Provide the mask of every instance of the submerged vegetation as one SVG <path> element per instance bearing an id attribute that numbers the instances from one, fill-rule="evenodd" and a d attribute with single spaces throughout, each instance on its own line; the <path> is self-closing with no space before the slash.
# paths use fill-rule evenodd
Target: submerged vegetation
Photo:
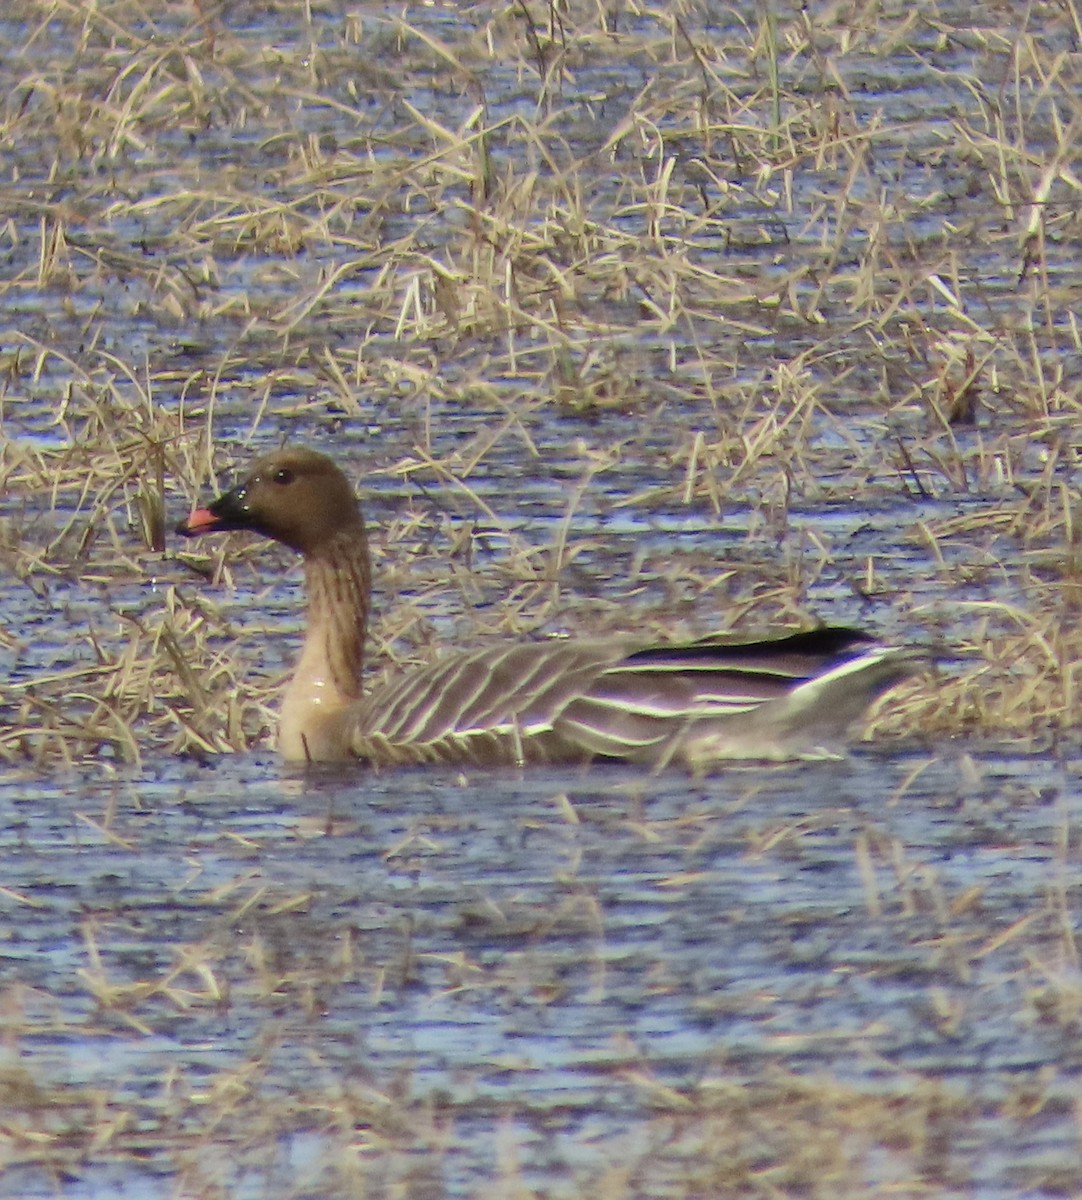
<path id="1" fill-rule="evenodd" d="M 194 500 L 215 493 L 235 467 L 288 438 L 328 450 L 371 492 L 379 608 L 370 670 L 393 669 L 452 639 L 627 628 L 690 631 L 844 622 L 929 650 L 939 667 L 891 696 L 872 719 L 875 738 L 1042 748 L 1076 736 L 1082 570 L 1078 496 L 1080 429 L 1079 12 L 1073 0 L 1017 10 L 994 5 L 611 3 L 556 0 L 449 6 L 248 0 L 9 0 L 2 10 L 0 431 L 3 760 L 11 769 L 95 768 L 265 746 L 301 618 L 292 559 L 261 544 L 179 547 L 170 530 Z M 869 1196 L 859 1162 L 876 1157 L 891 1195 L 925 1195 L 954 1185 L 936 1172 L 943 1130 L 981 1121 L 985 1111 L 924 1077 L 900 1100 L 779 1070 L 773 1079 L 674 1089 L 642 1071 L 646 1140 L 578 1171 L 567 1195 Z M 227 1194 L 193 1129 L 201 1120 L 256 1158 L 280 1131 L 331 1130 L 342 1151 L 332 1194 L 374 1195 L 357 1164 L 387 1149 L 446 1152 L 444 1114 L 358 1080 L 285 1096 L 270 1083 L 271 1032 L 266 1055 L 184 1097 L 163 1084 L 160 1110 L 78 1089 L 48 1092 L 19 1064 L 2 1075 L 16 1123 L 4 1135 L 5 1162 L 47 1161 L 57 1178 L 90 1153 L 138 1157 L 159 1133 L 199 1195 Z M 263 892 L 234 882 L 218 926 L 153 984 L 117 981 L 86 919 L 84 987 L 107 1019 L 143 1035 L 159 1014 L 227 1008 L 240 927 Z M 285 1000 L 312 1015 L 353 961 L 307 963 L 252 937 L 243 950 L 247 984 L 270 1012 Z M 1077 958 L 1065 893 L 1051 894 L 1043 917 L 1061 941 L 1029 963 L 1033 1018 L 1073 1029 L 1078 1009 Z M 933 876 L 894 845 L 863 846 L 873 912 L 876 872 L 902 881 L 904 915 L 934 912 L 950 984 L 966 975 L 949 909 Z M 1020 1121 L 1042 1109 L 1038 1080 L 997 1101 Z M 540 1195 L 509 1159 L 491 1195 Z M 378 1194 L 442 1195 L 435 1182 L 406 1175 Z M 441 987 L 479 987 L 480 966 L 454 961 Z M 12 1038 L 39 997 L 8 996 Z M 944 989 L 932 1025 L 952 1037 L 952 996 Z M 264 917 L 287 922 L 310 898 L 298 893 Z M 512 1004 L 518 980 L 490 982 Z M 590 921 L 589 904 L 553 924 Z M 664 830 L 683 850 L 694 833 Z M 797 826 L 772 833 L 797 845 Z"/>

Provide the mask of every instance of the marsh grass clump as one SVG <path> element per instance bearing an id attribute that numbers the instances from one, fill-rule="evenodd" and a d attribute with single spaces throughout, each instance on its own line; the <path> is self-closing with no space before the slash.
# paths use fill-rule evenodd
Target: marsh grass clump
<path id="1" fill-rule="evenodd" d="M 1006 117 L 978 83 L 957 86 L 934 65 L 951 39 L 907 15 L 707 13 L 694 4 L 630 15 L 529 5 L 465 14 L 453 29 L 366 14 L 267 11 L 284 24 L 272 50 L 213 5 L 177 5 L 151 18 L 127 3 L 78 11 L 42 1 L 26 7 L 41 24 L 8 68 L 11 266 L 4 289 L 11 321 L 0 346 L 6 556 L 29 592 L 83 579 L 130 595 L 72 643 L 86 661 L 18 673 L 4 754 L 31 753 L 40 727 L 43 758 L 251 746 L 259 738 L 272 679 L 247 691 L 236 629 L 194 596 L 208 564 L 174 556 L 166 533 L 175 514 L 227 466 L 237 442 L 342 437 L 360 464 L 410 464 L 397 478 L 439 490 L 466 524 L 497 519 L 476 480 L 504 476 L 516 458 L 542 477 L 570 449 L 578 475 L 603 460 L 584 502 L 648 522 L 658 502 L 725 521 L 817 548 L 788 559 L 786 592 L 752 584 L 740 558 L 773 569 L 754 542 L 725 544 L 736 568 L 719 587 L 717 566 L 678 590 L 720 601 L 702 620 L 770 623 L 823 612 L 824 585 L 890 604 L 879 624 L 907 640 L 974 649 L 979 672 L 947 672 L 924 707 L 904 712 L 929 737 L 976 728 L 1040 735 L 1067 727 L 1077 649 L 1069 631 L 981 642 L 972 603 L 997 603 L 974 578 L 972 555 L 1006 564 L 1010 607 L 1063 609 L 1054 584 L 1038 590 L 1012 562 L 1039 538 L 1047 555 L 1072 558 L 1075 396 L 1069 378 L 1080 347 L 1056 265 L 1076 242 L 1065 141 L 1076 96 L 1027 86 L 1030 71 L 1043 80 L 1070 28 L 1053 21 L 1013 59 L 1009 30 L 953 31 L 973 56 L 1033 97 Z M 516 631 L 564 623 L 568 579 L 597 556 L 597 542 L 553 509 L 554 535 L 502 531 L 513 594 L 484 605 L 481 620 Z M 843 506 L 890 516 L 879 544 L 857 549 L 851 531 L 827 530 Z M 424 596 L 452 577 L 438 562 L 465 534 L 451 523 L 451 546 L 427 545 L 409 558 Z M 82 698 L 66 709 L 83 733 L 60 733 L 61 688 Z M 880 92 L 902 52 L 923 66 Z M 234 705 L 215 733 L 210 715 L 228 692 Z M 951 505 L 969 514 L 948 533 Z"/>

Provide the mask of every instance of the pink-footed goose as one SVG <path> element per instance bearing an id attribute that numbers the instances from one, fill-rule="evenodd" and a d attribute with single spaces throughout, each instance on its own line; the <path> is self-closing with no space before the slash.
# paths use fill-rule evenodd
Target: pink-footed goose
<path id="1" fill-rule="evenodd" d="M 473 764 L 578 763 L 601 757 L 660 766 L 676 761 L 698 771 L 731 759 L 780 760 L 828 755 L 873 699 L 913 671 L 911 654 L 883 646 L 856 629 L 826 627 L 750 641 L 723 635 L 665 645 L 631 637 L 513 642 L 447 653 L 431 664 L 405 671 L 365 695 L 361 683 L 370 595 L 370 562 L 364 521 L 352 487 L 331 459 L 307 448 L 286 448 L 259 459 L 243 482 L 204 508 L 196 508 L 176 529 L 184 536 L 248 529 L 285 544 L 304 556 L 309 619 L 300 659 L 283 698 L 278 739 L 281 754 L 290 761 L 364 760 L 376 764 L 444 762 Z"/>

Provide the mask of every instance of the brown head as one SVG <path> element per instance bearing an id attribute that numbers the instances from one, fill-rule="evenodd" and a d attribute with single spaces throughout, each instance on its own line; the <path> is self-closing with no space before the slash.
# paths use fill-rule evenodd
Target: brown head
<path id="1" fill-rule="evenodd" d="M 329 457 L 308 449 L 287 447 L 258 459 L 245 480 L 203 509 L 196 509 L 177 526 L 176 532 L 184 536 L 235 530 L 251 530 L 278 541 L 303 554 L 310 554 L 338 533 L 351 529 L 363 529 L 362 517 L 350 482 Z"/>

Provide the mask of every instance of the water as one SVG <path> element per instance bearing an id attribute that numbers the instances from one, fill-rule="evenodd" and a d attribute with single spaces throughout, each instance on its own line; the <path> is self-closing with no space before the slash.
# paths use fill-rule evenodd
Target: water
<path id="1" fill-rule="evenodd" d="M 3 279 L 0 660 L 5 674 L 0 966 L 0 1197 L 546 1196 L 1048 1196 L 1078 1193 L 1080 777 L 1077 737 L 968 720 L 857 749 L 842 762 L 729 769 L 705 780 L 616 769 L 558 772 L 288 772 L 266 748 L 261 694 L 286 672 L 299 637 L 299 571 L 288 555 L 266 546 L 238 554 L 224 583 L 144 544 L 137 519 L 143 484 L 162 453 L 168 526 L 192 500 L 168 457 L 206 432 L 240 461 L 291 437 L 333 451 L 364 486 L 377 557 L 377 652 L 490 633 L 513 614 L 522 633 L 725 623 L 731 611 L 840 621 L 941 650 L 944 686 L 1046 603 L 1068 637 L 1070 529 L 1077 494 L 1074 192 L 1066 173 L 1050 182 L 1041 270 L 1022 262 L 1025 209 L 1074 99 L 1059 81 L 1076 35 L 1058 8 L 1009 36 L 961 11 L 781 12 L 787 137 L 827 140 L 760 170 L 744 133 L 769 112 L 757 6 L 583 14 L 560 70 L 540 81 L 522 49 L 526 19 L 482 7 L 303 6 L 235 4 L 215 14 L 216 53 L 188 4 L 47 18 L 33 4 L 0 17 L 7 118 Z M 140 761 L 101 737 L 70 764 L 32 758 L 49 703 L 95 721 L 124 651 L 158 672 L 133 725 Z M 222 709 L 234 699 L 257 749 L 222 757 L 172 752 L 187 707 L 157 633 L 173 629 Z M 476 234 L 469 178 L 474 163 L 412 113 L 457 131 L 483 99 L 504 187 L 537 175 L 511 226 Z M 970 344 L 983 364 L 976 424 L 938 430 L 926 401 L 950 355 Z M 1037 624 L 989 688 L 1024 693 L 1035 675 Z M 487 245 L 521 314 L 490 309 L 479 247 Z M 453 276 L 460 323 L 440 316 L 429 258 Z M 1068 55 L 1035 86 L 1013 50 Z M 206 649 L 190 625 L 161 622 L 181 610 L 209 623 Z M 238 655 L 243 685 L 220 674 L 216 650 Z M 62 227 L 67 249 L 48 270 L 48 231 Z M 402 325 L 413 283 L 422 316 Z M 993 134 L 1018 158 L 986 152 Z"/>
<path id="2" fill-rule="evenodd" d="M 997 1195 L 1011 1190 L 987 1159 L 989 1136 L 1016 1173 L 1073 1172 L 1078 1153 L 1073 1113 L 1082 1065 L 1073 1024 L 1079 986 L 1070 903 L 1081 882 L 1072 851 L 1079 809 L 1078 766 L 1043 758 L 860 751 L 843 762 L 727 772 L 694 785 L 674 774 L 647 780 L 625 769 L 543 774 L 414 772 L 288 776 L 270 756 L 227 756 L 208 766 L 163 762 L 153 776 L 3 781 L 5 900 L 12 918 L 5 944 L 7 1070 L 27 1069 L 59 1119 L 97 1096 L 144 1127 L 153 1158 L 178 1166 L 214 1087 L 237 1087 L 234 1118 L 210 1143 L 230 1148 L 221 1176 L 244 1195 L 247 1156 L 273 1160 L 271 1194 L 287 1194 L 318 1160 L 331 1190 L 340 1187 L 353 1136 L 331 1115 L 344 1106 L 380 1131 L 370 1170 L 400 1172 L 416 1157 L 434 1171 L 442 1194 L 467 1196 L 502 1170 L 498 1147 L 510 1145 L 523 1178 L 551 1188 L 558 1161 L 576 1178 L 634 1128 L 646 1139 L 682 1103 L 689 1131 L 711 1111 L 711 1089 L 760 1086 L 781 1078 L 904 1102 L 934 1086 L 955 1125 L 941 1169 Z M 4 1194 L 48 1195 L 47 1172 L 9 1166 Z M 76 1171 L 69 1195 L 109 1194 L 117 1167 Z M 680 1188 L 685 1164 L 672 1147 L 649 1164 L 658 1187 Z M 1047 1106 L 1038 1128 L 1008 1113 L 1028 1088 Z M 408 1125 L 383 1144 L 381 1107 Z M 143 1168 L 131 1163 L 126 1177 L 159 1194 Z M 205 1184 L 215 1170 L 204 1162 L 181 1173 Z M 435 1112 L 448 1143 L 420 1130 Z"/>

